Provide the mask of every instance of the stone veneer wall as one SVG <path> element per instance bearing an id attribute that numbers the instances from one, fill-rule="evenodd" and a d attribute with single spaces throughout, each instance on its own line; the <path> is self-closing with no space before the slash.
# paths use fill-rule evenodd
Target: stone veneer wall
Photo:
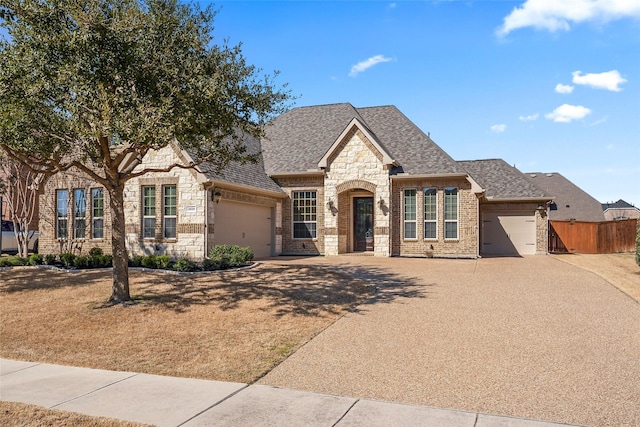
<path id="1" fill-rule="evenodd" d="M 383 156 L 358 128 L 354 127 L 334 150 L 327 163 L 326 173 L 324 183 L 325 189 L 323 206 L 327 206 L 330 200 L 334 203 L 334 212 L 326 215 L 324 220 L 325 236 L 325 255 L 336 255 L 352 250 L 352 200 L 350 193 L 359 192 L 364 196 L 372 195 L 374 203 L 374 255 L 379 256 L 390 256 L 390 238 L 389 234 L 390 224 L 390 217 L 388 209 L 390 192 L 389 173 L 382 162 Z M 385 202 L 382 208 L 379 203 L 380 199 Z"/>
<path id="2" fill-rule="evenodd" d="M 207 192 L 197 180 L 195 171 L 187 169 L 176 168 L 169 172 L 163 173 L 149 173 L 130 180 L 125 186 L 125 214 L 127 246 L 130 256 L 155 254 L 160 255 L 166 254 L 176 258 L 185 257 L 196 260 L 203 259 L 206 254 L 206 241 L 205 234 Z M 162 235 L 162 189 L 163 185 L 176 185 L 177 201 L 177 231 L 175 239 L 164 239 Z M 156 229 L 155 238 L 149 239 L 144 239 L 141 234 L 142 226 L 142 195 L 141 186 L 156 186 Z M 145 157 L 144 168 L 152 167 L 163 168 L 172 164 L 185 161 L 171 145 L 156 151 L 150 151 Z"/>
<path id="3" fill-rule="evenodd" d="M 111 254 L 111 218 L 109 206 L 109 195 L 105 190 L 104 195 L 103 239 L 91 239 L 91 190 L 97 188 L 103 188 L 77 169 L 73 168 L 66 172 L 56 174 L 46 181 L 39 197 L 39 254 L 57 254 L 69 252 L 79 255 L 86 255 L 91 248 L 97 247 L 102 249 L 105 254 Z M 67 218 L 69 236 L 73 235 L 73 189 L 86 189 L 87 199 L 87 210 L 85 218 L 85 239 L 68 239 L 60 240 L 56 238 L 57 215 L 56 194 L 57 189 L 69 191 L 70 199 Z"/>
<path id="4" fill-rule="evenodd" d="M 279 239 L 281 242 L 281 254 L 286 255 L 290 254 L 309 255 L 315 255 L 324 254 L 325 250 L 325 228 L 323 225 L 325 221 L 326 205 L 323 201 L 325 200 L 324 179 L 322 176 L 302 176 L 298 177 L 285 177 L 277 178 L 276 181 L 286 192 L 287 198 L 283 199 L 280 205 L 280 209 L 276 208 L 276 247 Z M 293 191 L 317 191 L 317 235 L 315 239 L 293 239 L 292 196 Z M 280 227 L 277 226 L 278 219 L 280 219 Z"/>
<path id="5" fill-rule="evenodd" d="M 522 203 L 485 203 L 481 204 L 481 212 L 485 210 L 498 211 L 503 210 L 509 212 L 513 212 L 522 211 L 532 213 L 530 212 L 535 212 L 536 228 L 536 254 L 548 254 L 548 212 L 545 210 L 542 211 L 538 210 L 539 203 L 533 202 L 524 202 Z"/>
<path id="6" fill-rule="evenodd" d="M 429 180 L 393 180 L 392 220 L 392 256 L 422 256 L 474 258 L 478 256 L 479 234 L 478 201 L 477 197 L 471 190 L 471 185 L 466 179 L 433 179 Z M 459 189 L 458 212 L 458 239 L 452 240 L 444 240 L 444 188 L 455 187 Z M 403 189 L 416 189 L 417 199 L 417 239 L 404 240 L 403 235 Z M 423 188 L 437 188 L 437 239 L 424 239 L 424 203 Z"/>

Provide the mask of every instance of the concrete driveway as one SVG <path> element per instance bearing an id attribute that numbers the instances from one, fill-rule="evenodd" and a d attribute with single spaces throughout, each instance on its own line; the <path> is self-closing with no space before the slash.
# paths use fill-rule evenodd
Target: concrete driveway
<path id="1" fill-rule="evenodd" d="M 329 327 L 261 380 L 261 384 L 318 392 L 567 423 L 597 426 L 640 426 L 640 305 L 595 274 L 547 256 L 461 260 L 355 257 L 342 256 L 293 259 L 277 258 L 266 262 L 324 265 L 359 277 L 379 287 L 377 296 Z"/>

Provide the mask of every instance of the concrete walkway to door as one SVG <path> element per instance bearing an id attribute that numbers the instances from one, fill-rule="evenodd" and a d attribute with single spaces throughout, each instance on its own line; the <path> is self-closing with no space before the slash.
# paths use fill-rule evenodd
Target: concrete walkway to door
<path id="1" fill-rule="evenodd" d="M 640 420 L 640 305 L 594 274 L 547 256 L 460 260 L 358 257 L 273 258 L 267 262 L 295 265 L 315 264 L 349 273 L 379 287 L 378 296 L 342 318 L 316 337 L 261 380 L 260 384 L 324 393 L 566 423 L 599 426 L 638 426 Z"/>

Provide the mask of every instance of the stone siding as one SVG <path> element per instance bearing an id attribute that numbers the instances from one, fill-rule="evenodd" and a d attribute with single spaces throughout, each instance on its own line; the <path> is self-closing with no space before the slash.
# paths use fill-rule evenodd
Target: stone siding
<path id="1" fill-rule="evenodd" d="M 392 256 L 415 256 L 477 258 L 478 254 L 479 231 L 478 202 L 477 196 L 471 191 L 471 184 L 465 179 L 431 179 L 427 180 L 393 180 L 392 221 Z M 444 239 L 444 188 L 458 187 L 458 239 Z M 404 189 L 416 189 L 416 211 L 417 226 L 416 239 L 403 239 L 403 193 Z M 437 239 L 424 239 L 424 188 L 435 188 L 437 192 Z"/>

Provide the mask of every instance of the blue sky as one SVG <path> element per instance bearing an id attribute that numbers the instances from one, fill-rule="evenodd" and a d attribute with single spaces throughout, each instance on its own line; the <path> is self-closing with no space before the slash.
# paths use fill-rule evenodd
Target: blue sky
<path id="1" fill-rule="evenodd" d="M 526 172 L 559 172 L 603 203 L 623 199 L 640 207 L 640 0 L 588 0 L 444 1 L 343 1 L 327 2 L 305 1 L 223 1 L 213 3 L 218 10 L 214 35 L 218 43 L 227 38 L 232 45 L 242 42 L 246 60 L 267 72 L 280 70 L 279 83 L 286 83 L 298 97 L 295 106 L 348 102 L 357 107 L 395 105 L 456 160 L 500 158 Z"/>

